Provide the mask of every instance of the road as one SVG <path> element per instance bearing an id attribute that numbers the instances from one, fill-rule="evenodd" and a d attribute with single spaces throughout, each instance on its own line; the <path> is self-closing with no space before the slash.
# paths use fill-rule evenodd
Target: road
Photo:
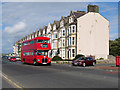
<path id="1" fill-rule="evenodd" d="M 2 64 L 3 80 L 3 85 L 2 83 L 3 88 L 15 87 L 20 88 L 118 88 L 118 73 L 108 73 L 109 71 L 93 69 L 90 68 L 94 66 L 88 67 L 84 67 L 68 65 L 53 64 L 50 66 L 37 66 L 26 64 L 21 64 L 21 62 L 19 61 L 15 62 L 11 62 L 7 60 L 3 60 Z M 8 85 L 9 83 L 9 87 Z"/>

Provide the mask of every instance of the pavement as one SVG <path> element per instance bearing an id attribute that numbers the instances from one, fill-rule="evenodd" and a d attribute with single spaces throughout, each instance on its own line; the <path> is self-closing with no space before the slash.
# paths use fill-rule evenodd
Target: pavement
<path id="1" fill-rule="evenodd" d="M 7 60 L 2 60 L 2 64 L 3 80 L 3 88 L 8 88 L 12 86 L 13 88 L 17 87 L 18 88 L 106 88 L 106 89 L 109 88 L 118 88 L 118 73 L 109 73 L 115 71 L 106 71 L 110 68 L 112 69 L 117 67 L 112 67 L 112 68 L 110 67 L 116 65 L 114 64 L 110 64 L 100 65 L 84 67 L 78 66 L 73 66 L 69 64 L 53 64 L 50 66 L 42 65 L 44 66 L 36 66 L 28 64 L 23 64 L 19 61 L 15 62 L 10 62 Z M 103 67 L 106 68 L 104 67 L 108 68 L 107 70 L 103 69 Z M 10 84 L 10 86 L 7 85 Z M 5 78 L 6 76 L 6 80 Z"/>

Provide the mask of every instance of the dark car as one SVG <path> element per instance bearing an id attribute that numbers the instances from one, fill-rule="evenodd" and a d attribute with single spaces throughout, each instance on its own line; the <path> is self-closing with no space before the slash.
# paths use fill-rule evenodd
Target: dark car
<path id="1" fill-rule="evenodd" d="M 77 65 L 75 66 L 80 65 L 84 67 L 88 65 L 93 65 L 93 67 L 96 63 L 96 59 L 95 61 L 92 57 L 79 57 L 81 58 L 77 58 L 77 59 L 72 61 L 72 65 L 74 66 Z"/>
<path id="2" fill-rule="evenodd" d="M 11 57 L 10 60 L 11 61 L 16 61 L 16 58 L 15 57 Z"/>
<path id="3" fill-rule="evenodd" d="M 2 59 L 7 59 L 8 56 L 2 56 Z"/>

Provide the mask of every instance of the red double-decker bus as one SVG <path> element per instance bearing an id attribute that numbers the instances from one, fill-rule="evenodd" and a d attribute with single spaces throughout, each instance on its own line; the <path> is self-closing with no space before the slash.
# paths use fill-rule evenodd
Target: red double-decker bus
<path id="1" fill-rule="evenodd" d="M 21 49 L 21 62 L 25 63 L 29 63 L 37 65 L 40 64 L 46 64 L 51 65 L 51 60 L 48 56 L 48 51 L 51 50 L 50 42 L 50 38 L 46 37 L 38 37 L 28 40 L 22 42 Z"/>

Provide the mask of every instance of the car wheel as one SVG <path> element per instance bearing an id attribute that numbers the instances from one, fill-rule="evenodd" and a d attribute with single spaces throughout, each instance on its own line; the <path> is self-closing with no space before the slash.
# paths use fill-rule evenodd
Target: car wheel
<path id="1" fill-rule="evenodd" d="M 75 66 L 73 62 L 72 65 L 73 66 Z"/>
<path id="2" fill-rule="evenodd" d="M 87 66 L 86 65 L 86 63 L 83 63 L 83 67 Z"/>
<path id="3" fill-rule="evenodd" d="M 95 62 L 93 62 L 93 66 L 95 66 Z"/>

